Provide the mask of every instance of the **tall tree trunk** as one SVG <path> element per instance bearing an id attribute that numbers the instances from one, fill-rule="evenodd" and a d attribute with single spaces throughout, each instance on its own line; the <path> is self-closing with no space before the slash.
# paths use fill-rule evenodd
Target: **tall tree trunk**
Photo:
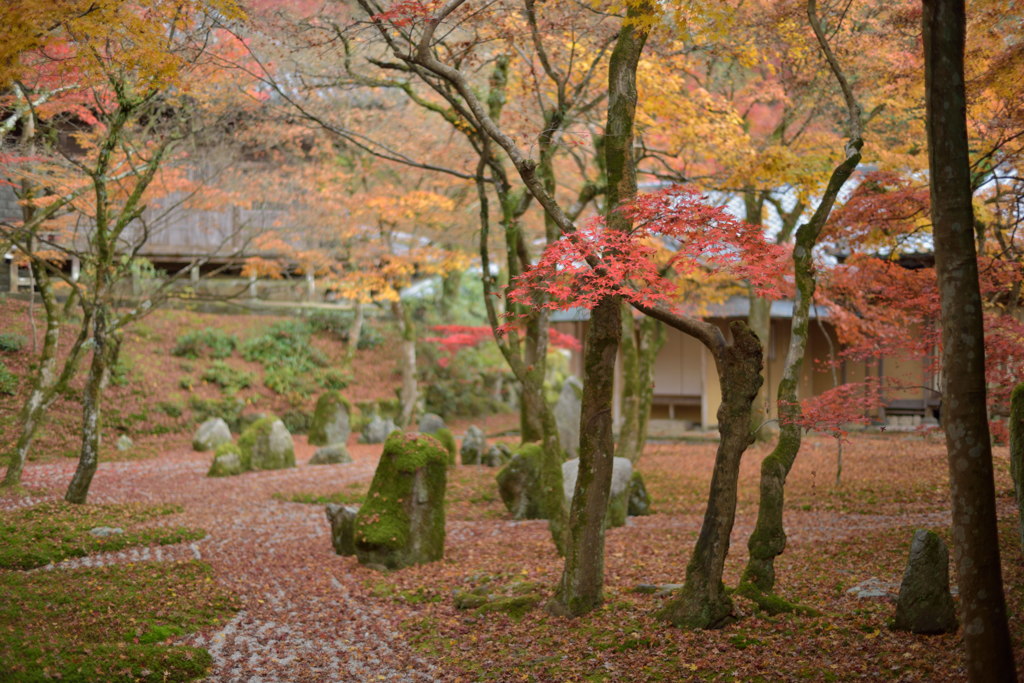
<path id="1" fill-rule="evenodd" d="M 418 397 L 418 389 L 416 373 L 416 339 L 415 324 L 409 309 L 400 299 L 392 303 L 392 311 L 399 325 L 402 339 L 401 343 L 400 364 L 402 380 L 400 391 L 401 412 L 399 418 L 400 426 L 405 427 L 411 425 L 415 414 Z"/>
<path id="2" fill-rule="evenodd" d="M 966 117 L 964 73 L 965 15 L 964 0 L 923 0 L 926 112 L 929 157 L 931 208 L 943 337 L 943 372 L 942 425 L 945 432 L 952 493 L 952 531 L 969 680 L 980 682 L 1017 680 L 1008 626 L 1001 573 L 990 438 L 986 410 L 984 333 L 975 244 Z"/>
<path id="3" fill-rule="evenodd" d="M 658 320 L 645 316 L 637 320 L 633 319 L 631 307 L 625 307 L 623 313 L 621 350 L 622 362 L 622 418 L 615 456 L 626 458 L 635 464 L 642 454 L 646 442 L 653 391 L 653 371 L 656 358 L 666 339 L 665 326 Z"/>
<path id="4" fill-rule="evenodd" d="M 692 628 L 717 628 L 733 621 L 733 606 L 721 580 L 735 516 L 740 461 L 744 452 L 752 441 L 750 429 L 751 406 L 762 381 L 762 354 L 760 341 L 743 322 L 736 321 L 730 324 L 733 340 L 715 359 L 722 390 L 722 402 L 717 414 L 721 439 L 717 450 L 707 507 L 699 536 L 687 569 L 684 586 L 658 612 L 659 617 L 681 627 Z"/>
<path id="5" fill-rule="evenodd" d="M 584 350 L 584 371 L 580 429 L 579 472 L 569 515 L 569 537 L 564 571 L 550 608 L 553 612 L 569 615 L 582 615 L 597 607 L 603 599 L 604 525 L 610 490 L 614 453 L 612 414 L 614 370 L 621 334 L 621 297 L 609 295 L 593 309 Z M 648 11 L 649 7 L 630 5 L 609 61 L 608 114 L 604 141 L 607 176 L 606 230 L 628 231 L 632 226 L 631 220 L 619 211 L 619 207 L 633 199 L 637 191 L 635 163 L 632 149 L 636 102 L 636 71 L 649 30 L 636 21 Z"/>
<path id="6" fill-rule="evenodd" d="M 640 375 L 645 378 L 646 384 L 639 403 L 639 420 L 636 450 L 638 460 L 642 454 L 646 443 L 654 388 L 654 373 L 656 360 L 667 339 L 667 330 L 665 325 L 659 320 L 646 316 L 639 321 L 639 343 Z"/>
<path id="7" fill-rule="evenodd" d="M 357 352 L 364 322 L 364 302 L 357 300 L 354 305 L 354 317 L 349 330 L 345 359 L 346 365 L 351 365 Z"/>
<path id="8" fill-rule="evenodd" d="M 749 309 L 747 323 L 749 327 L 757 336 L 762 344 L 763 367 L 767 370 L 769 343 L 771 301 L 755 294 L 752 288 L 748 294 Z M 751 431 L 755 440 L 765 443 L 771 439 L 772 434 L 765 424 L 768 416 L 769 393 L 770 389 L 766 380 L 762 385 L 755 398 L 752 407 Z M 745 221 L 753 225 L 761 225 L 763 221 L 764 206 L 766 194 L 749 187 L 743 190 Z"/>
<path id="9" fill-rule="evenodd" d="M 1010 407 L 1009 427 L 1010 472 L 1013 482 L 1018 511 L 1018 528 L 1021 551 L 1024 552 L 1024 383 L 1019 383 L 1012 392 Z"/>

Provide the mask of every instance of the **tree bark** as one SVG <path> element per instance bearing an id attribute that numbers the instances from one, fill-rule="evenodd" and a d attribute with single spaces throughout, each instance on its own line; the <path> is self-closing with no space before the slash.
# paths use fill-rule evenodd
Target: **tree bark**
<path id="1" fill-rule="evenodd" d="M 1001 572 L 990 439 L 986 410 L 985 362 L 982 311 L 974 237 L 964 78 L 965 13 L 964 0 L 923 0 L 926 113 L 930 177 L 931 210 L 943 336 L 943 374 L 942 425 L 945 432 L 952 493 L 952 532 L 969 681 L 1015 681 L 1016 673 L 1008 627 Z"/>
<path id="2" fill-rule="evenodd" d="M 658 617 L 684 628 L 719 628 L 734 620 L 733 605 L 725 590 L 722 577 L 735 515 L 740 462 L 743 454 L 752 441 L 750 425 L 752 403 L 762 382 L 762 354 L 760 341 L 743 322 L 735 321 L 729 325 L 734 339 L 715 358 L 722 391 L 722 402 L 717 414 L 721 438 L 717 451 L 706 511 L 699 536 L 687 569 L 684 587 L 659 610 Z"/>
<path id="3" fill-rule="evenodd" d="M 622 418 L 615 456 L 626 458 L 635 464 L 641 456 L 646 442 L 654 382 L 653 371 L 656 358 L 665 341 L 665 327 L 660 321 L 644 316 L 637 320 L 633 319 L 631 308 L 625 307 L 622 316 L 622 338 L 620 347 L 622 359 Z"/>
<path id="4" fill-rule="evenodd" d="M 1018 511 L 1018 528 L 1021 551 L 1024 552 L 1024 383 L 1020 383 L 1014 389 L 1011 397 L 1009 421 L 1009 435 L 1010 471 L 1013 482 Z"/>
<path id="5" fill-rule="evenodd" d="M 569 514 L 569 531 L 565 565 L 560 582 L 549 608 L 554 613 L 575 616 L 586 614 L 603 601 L 604 535 L 605 515 L 609 498 L 615 447 L 612 429 L 612 405 L 615 362 L 621 335 L 621 296 L 606 296 L 593 310 L 584 349 L 584 370 L 580 428 L 579 472 Z M 606 210 L 606 229 L 624 231 L 631 229 L 631 220 L 617 209 L 634 198 L 637 189 L 635 164 L 632 151 L 636 101 L 636 70 L 649 31 L 636 22 L 649 8 L 630 5 L 609 61 L 609 103 L 604 143 L 608 182 Z"/>
<path id="6" fill-rule="evenodd" d="M 351 364 L 357 352 L 364 320 L 364 303 L 361 301 L 356 301 L 354 305 L 354 317 L 351 325 L 349 329 L 345 360 L 347 365 Z"/>
<path id="7" fill-rule="evenodd" d="M 392 309 L 400 328 L 402 338 L 401 345 L 400 363 L 402 379 L 400 391 L 401 412 L 399 418 L 400 426 L 406 427 L 412 424 L 418 399 L 418 388 L 416 374 L 416 342 L 415 323 L 412 318 L 411 311 L 400 299 L 392 303 Z"/>

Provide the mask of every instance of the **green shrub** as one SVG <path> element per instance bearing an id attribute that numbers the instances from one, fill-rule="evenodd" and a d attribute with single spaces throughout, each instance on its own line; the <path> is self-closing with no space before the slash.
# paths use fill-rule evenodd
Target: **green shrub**
<path id="1" fill-rule="evenodd" d="M 233 367 L 222 361 L 216 361 L 203 372 L 202 377 L 204 381 L 218 385 L 226 392 L 231 394 L 250 386 L 254 379 L 253 374 Z"/>
<path id="2" fill-rule="evenodd" d="M 0 360 L 0 394 L 13 395 L 17 392 L 19 382 L 19 378 L 8 370 L 5 364 Z"/>
<path id="3" fill-rule="evenodd" d="M 193 420 L 197 423 L 201 423 L 211 418 L 219 417 L 225 420 L 231 430 L 235 432 L 239 431 L 242 411 L 245 405 L 243 401 L 235 397 L 226 397 L 222 399 L 206 399 L 194 396 L 190 398 L 189 405 L 193 413 Z"/>
<path id="4" fill-rule="evenodd" d="M 308 354 L 311 331 L 308 325 L 302 321 L 289 321 L 276 322 L 262 335 L 249 339 L 242 344 L 241 353 L 246 360 L 259 362 L 265 366 L 281 362 L 294 363 L 297 357 Z"/>
<path id="5" fill-rule="evenodd" d="M 507 371 L 496 345 L 491 340 L 477 347 L 463 348 L 450 357 L 434 343 L 421 343 L 417 349 L 420 371 L 420 378 L 424 387 L 424 400 L 427 411 L 447 416 L 477 417 L 501 411 L 506 407 L 494 396 L 496 383 Z"/>
<path id="6" fill-rule="evenodd" d="M 5 352 L 18 352 L 27 344 L 27 338 L 23 335 L 12 333 L 0 333 L 0 351 Z"/>
<path id="7" fill-rule="evenodd" d="M 283 412 L 281 419 L 287 429 L 293 434 L 307 434 L 313 419 L 311 413 L 298 409 L 294 409 Z"/>
<path id="8" fill-rule="evenodd" d="M 177 418 L 181 416 L 183 412 L 183 405 L 179 402 L 163 401 L 157 403 L 157 409 L 166 415 L 173 418 Z"/>
<path id="9" fill-rule="evenodd" d="M 176 345 L 172 351 L 172 355 L 191 358 L 197 358 L 208 356 L 214 359 L 221 359 L 229 357 L 237 346 L 237 338 L 216 328 L 207 327 L 206 329 L 189 332 L 178 337 L 176 341 Z"/>
<path id="10" fill-rule="evenodd" d="M 309 315 L 307 319 L 308 324 L 311 329 L 316 332 L 322 332 L 331 334 L 342 341 L 347 341 L 349 332 L 353 319 L 353 313 L 346 311 L 328 311 L 316 310 Z"/>
<path id="11" fill-rule="evenodd" d="M 266 370 L 264 377 L 264 385 L 276 393 L 282 395 L 295 395 L 306 399 L 312 392 L 315 387 L 309 375 L 303 373 L 292 366 L 286 364 L 272 367 Z"/>
<path id="12" fill-rule="evenodd" d="M 351 381 L 351 376 L 338 368 L 328 368 L 323 370 L 315 372 L 313 376 L 317 384 L 322 387 L 329 390 L 338 390 L 345 389 Z"/>
<path id="13" fill-rule="evenodd" d="M 114 386 L 127 386 L 131 380 L 132 362 L 128 359 L 120 357 L 110 370 L 110 383 Z"/>

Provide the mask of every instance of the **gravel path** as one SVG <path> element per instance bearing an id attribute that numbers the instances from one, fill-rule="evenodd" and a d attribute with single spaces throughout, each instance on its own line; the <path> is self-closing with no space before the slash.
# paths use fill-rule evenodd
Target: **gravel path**
<path id="1" fill-rule="evenodd" d="M 215 661 L 210 681 L 382 681 L 411 682 L 443 680 L 441 672 L 412 652 L 388 615 L 369 597 L 366 584 L 372 584 L 374 573 L 358 565 L 354 559 L 334 555 L 323 507 L 273 500 L 273 492 L 330 491 L 371 479 L 381 446 L 357 445 L 352 448 L 353 464 L 303 467 L 313 449 L 296 437 L 298 468 L 215 479 L 205 477 L 210 455 L 181 451 L 150 460 L 101 463 L 91 488 L 90 503 L 153 502 L 182 504 L 186 512 L 157 520 L 156 524 L 186 525 L 205 529 L 209 534 L 200 541 L 162 547 L 138 548 L 68 560 L 56 566 L 62 568 L 145 561 L 173 561 L 199 558 L 214 566 L 218 579 L 243 598 L 244 607 L 226 626 L 189 635 L 184 642 L 209 649 Z M 27 466 L 23 482 L 27 487 L 62 491 L 74 470 L 74 462 Z M 6 507 L 39 503 L 39 498 L 5 499 Z"/>

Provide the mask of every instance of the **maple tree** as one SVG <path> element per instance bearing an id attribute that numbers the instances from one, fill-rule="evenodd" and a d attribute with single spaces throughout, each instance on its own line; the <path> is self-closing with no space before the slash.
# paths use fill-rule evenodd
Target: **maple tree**
<path id="1" fill-rule="evenodd" d="M 7 471 L 6 482 L 15 486 L 35 429 L 59 388 L 66 385 L 87 346 L 92 353 L 82 402 L 83 426 L 79 466 L 65 496 L 70 502 L 84 502 L 98 460 L 102 391 L 117 356 L 124 327 L 149 311 L 157 297 L 151 296 L 129 310 L 120 309 L 120 287 L 137 267 L 131 256 L 146 241 L 151 227 L 143 217 L 147 200 L 175 185 L 182 172 L 168 164 L 176 144 L 197 127 L 197 104 L 217 88 L 216 70 L 206 55 L 227 36 L 215 39 L 210 15 L 239 16 L 233 2 L 159 3 L 127 13 L 115 3 L 93 3 L 86 11 L 66 13 L 67 7 L 57 7 L 38 45 L 17 55 L 17 77 L 7 98 L 15 107 L 4 125 L 21 127 L 19 154 L 8 165 L 7 183 L 16 186 L 23 209 L 23 221 L 2 226 L 5 234 L 31 262 L 39 278 L 48 322 L 39 374 L 23 411 L 23 433 Z M 62 371 L 56 372 L 56 343 L 62 316 L 53 302 L 54 280 L 59 279 L 83 313 L 82 328 Z M 64 274 L 60 264 L 74 256 L 82 263 L 82 278 Z"/>

